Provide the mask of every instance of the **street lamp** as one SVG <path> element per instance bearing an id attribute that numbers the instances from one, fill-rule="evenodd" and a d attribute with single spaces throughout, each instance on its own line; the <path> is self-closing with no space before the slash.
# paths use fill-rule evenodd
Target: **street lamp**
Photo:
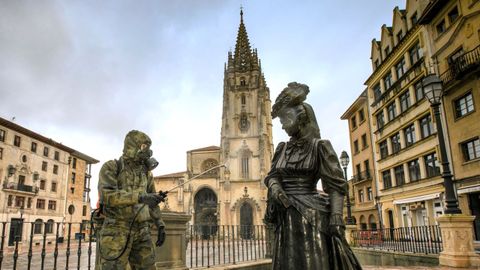
<path id="1" fill-rule="evenodd" d="M 445 214 L 461 214 L 461 211 L 458 207 L 458 202 L 455 190 L 453 184 L 452 175 L 449 168 L 449 163 L 444 138 L 439 106 L 440 106 L 443 93 L 442 80 L 434 74 L 426 76 L 422 81 L 422 86 L 426 97 L 429 101 L 433 110 L 435 118 L 437 130 L 437 134 L 442 162 L 442 177 L 444 181 L 445 193 Z"/>
<path id="2" fill-rule="evenodd" d="M 347 213 L 347 225 L 352 225 L 354 224 L 351 213 L 351 206 L 349 194 L 349 188 L 347 176 L 347 167 L 349 163 L 349 157 L 346 151 L 342 151 L 341 155 L 340 156 L 340 162 L 344 170 L 344 176 L 347 183 L 347 191 L 346 195 L 347 203 L 346 201 Z"/>

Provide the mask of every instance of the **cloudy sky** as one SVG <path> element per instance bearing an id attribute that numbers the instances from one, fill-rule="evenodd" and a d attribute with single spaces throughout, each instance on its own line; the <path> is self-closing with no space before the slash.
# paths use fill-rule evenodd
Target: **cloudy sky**
<path id="1" fill-rule="evenodd" d="M 186 170 L 186 150 L 219 144 L 223 83 L 223 70 L 228 51 L 234 49 L 239 21 L 240 6 L 244 6 L 244 20 L 252 47 L 257 48 L 272 100 L 291 80 L 309 84 L 311 91 L 307 99 L 314 107 L 323 137 L 331 140 L 338 154 L 343 150 L 350 152 L 347 123 L 339 118 L 365 87 L 363 84 L 371 72 L 370 51 L 372 38 L 380 38 L 381 24 L 391 25 L 394 6 L 405 7 L 405 0 L 382 0 L 302 1 L 274 0 L 268 1 L 184 0 L 38 1 L 1 0 L 0 5 L 0 118 L 15 119 L 16 123 L 96 158 L 103 162 L 120 156 L 125 134 L 132 129 L 143 130 L 152 137 L 154 154 L 161 164 L 155 171 L 156 175 Z M 273 133 L 274 145 L 287 138 L 276 119 Z M 101 163 L 94 165 L 94 190 Z M 92 201 L 97 199 L 94 191 Z"/>

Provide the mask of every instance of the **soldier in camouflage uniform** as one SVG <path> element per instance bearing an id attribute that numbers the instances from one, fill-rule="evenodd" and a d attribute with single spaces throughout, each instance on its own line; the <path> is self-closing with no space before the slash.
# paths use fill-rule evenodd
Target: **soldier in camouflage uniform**
<path id="1" fill-rule="evenodd" d="M 159 203 L 164 200 L 167 194 L 156 193 L 151 171 L 158 163 L 151 157 L 153 153 L 150 149 L 151 141 L 147 135 L 139 131 L 133 130 L 127 134 L 124 143 L 123 156 L 118 160 L 110 160 L 103 165 L 100 172 L 98 186 L 101 205 L 105 218 L 99 234 L 97 256 L 101 257 L 97 261 L 96 269 L 109 270 L 121 270 L 128 269 L 128 264 L 132 270 L 140 270 L 155 269 L 155 249 L 151 238 L 150 223 L 153 222 L 158 230 L 158 238 L 155 244 L 160 247 L 165 239 L 164 224 L 161 218 Z"/>

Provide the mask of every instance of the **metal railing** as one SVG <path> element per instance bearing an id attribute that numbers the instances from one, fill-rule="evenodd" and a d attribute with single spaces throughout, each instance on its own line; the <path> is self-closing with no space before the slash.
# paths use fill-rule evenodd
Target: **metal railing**
<path id="1" fill-rule="evenodd" d="M 353 176 L 353 182 L 358 182 L 369 179 L 368 180 L 372 179 L 372 176 L 370 170 L 365 170 Z"/>
<path id="2" fill-rule="evenodd" d="M 372 230 L 359 230 L 353 231 L 353 246 L 372 249 L 385 250 L 408 253 L 427 254 L 438 254 L 443 250 L 441 234 L 439 226 L 416 226 L 412 227 L 391 228 Z"/>
<path id="3" fill-rule="evenodd" d="M 208 225 L 191 225 L 188 232 L 187 261 L 187 268 L 209 267 L 217 265 L 235 264 L 240 262 L 251 261 L 265 258 L 271 249 L 270 244 L 271 237 L 264 225 L 253 225 L 249 226 L 231 225 L 218 225 L 214 226 Z"/>
<path id="4" fill-rule="evenodd" d="M 442 80 L 445 85 L 454 80 L 459 78 L 472 69 L 479 66 L 480 62 L 480 45 L 475 48 L 465 53 L 457 58 L 449 64 L 449 68 L 444 72 L 440 76 L 441 81 Z"/>
<path id="5" fill-rule="evenodd" d="M 39 188 L 34 186 L 27 185 L 19 183 L 11 182 L 3 182 L 3 189 L 15 190 L 22 191 L 26 192 L 37 193 Z"/>

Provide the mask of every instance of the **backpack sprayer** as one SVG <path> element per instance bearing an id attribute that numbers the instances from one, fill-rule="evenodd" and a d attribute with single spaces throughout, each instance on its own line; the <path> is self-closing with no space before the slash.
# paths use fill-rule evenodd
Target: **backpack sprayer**
<path id="1" fill-rule="evenodd" d="M 99 253 L 102 258 L 107 261 L 114 261 L 120 258 L 125 252 L 128 246 L 131 237 L 131 233 L 134 224 L 138 215 L 145 206 L 144 203 L 138 210 L 135 214 L 133 219 L 130 224 L 126 242 L 124 246 L 118 256 L 114 256 L 110 257 L 104 255 L 98 241 L 98 245 Z M 162 202 L 166 198 L 168 193 L 180 187 L 213 170 L 223 167 L 228 168 L 227 166 L 228 162 L 212 167 L 182 183 L 178 185 L 173 187 L 166 191 L 159 191 L 158 193 L 162 198 Z M 91 226 L 95 233 L 96 238 L 98 239 L 98 232 L 95 228 L 93 219 L 95 215 L 99 220 L 102 210 L 102 205 L 92 211 L 90 221 Z"/>

